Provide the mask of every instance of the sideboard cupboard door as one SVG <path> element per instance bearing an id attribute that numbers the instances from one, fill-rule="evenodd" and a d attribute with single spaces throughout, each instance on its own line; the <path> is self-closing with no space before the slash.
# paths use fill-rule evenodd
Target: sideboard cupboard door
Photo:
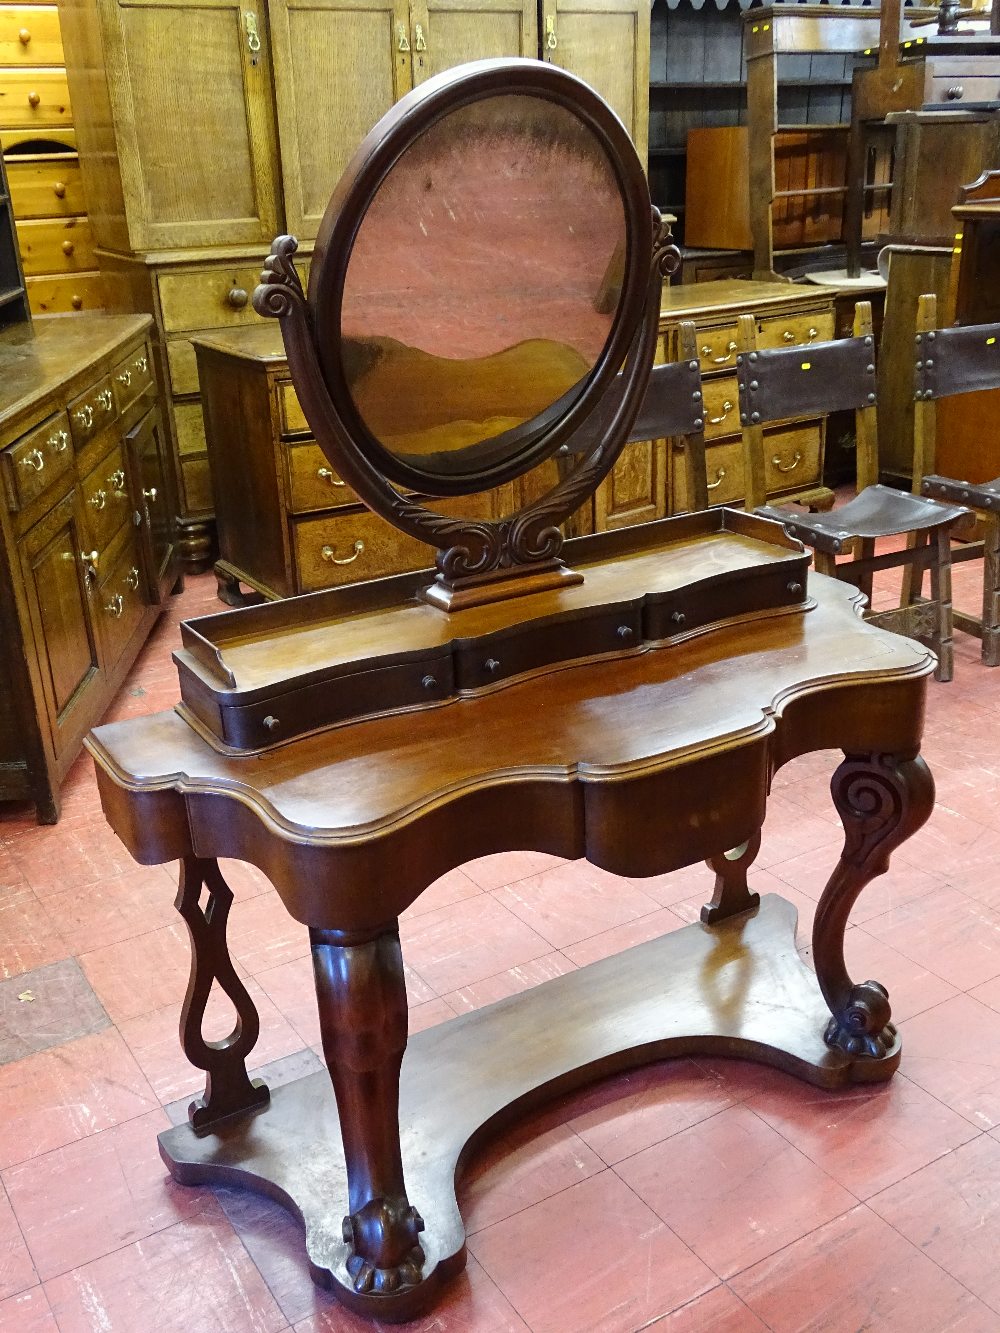
<path id="1" fill-rule="evenodd" d="M 519 57 L 538 58 L 537 11 L 535 0 L 411 0 L 411 44 L 413 48 L 413 79 L 414 85 L 463 62 L 496 57 Z"/>
<path id="2" fill-rule="evenodd" d="M 543 59 L 578 75 L 599 92 L 622 120 L 632 138 L 641 160 L 646 163 L 648 144 L 650 41 L 650 0 L 541 0 L 542 29 L 538 38 Z"/>
<path id="3" fill-rule="evenodd" d="M 667 442 L 662 439 L 651 441 L 638 441 L 625 446 L 612 468 L 605 483 L 594 493 L 594 526 L 597 531 L 623 527 L 664 517 L 667 512 Z"/>
<path id="4" fill-rule="evenodd" d="M 170 511 L 170 494 L 166 481 L 169 464 L 169 450 L 158 411 L 152 410 L 125 436 L 125 455 L 131 496 L 140 521 L 137 525 L 141 560 L 148 600 L 154 604 L 164 601 L 175 580 L 173 569 L 174 542 Z"/>
<path id="5" fill-rule="evenodd" d="M 331 192 L 358 145 L 371 128 L 411 86 L 411 53 L 410 18 L 406 0 L 270 0 L 270 18 L 274 60 L 274 76 L 287 230 L 302 240 L 314 239 Z"/>
<path id="6" fill-rule="evenodd" d="M 96 564 L 90 562 L 91 553 L 84 546 L 84 527 L 79 492 L 74 489 L 28 532 L 19 547 L 45 710 L 56 754 L 79 739 L 78 732 L 90 725 L 95 712 L 89 694 L 102 688 L 91 601 L 97 578 Z"/>
<path id="7" fill-rule="evenodd" d="M 117 23 L 111 25 L 108 59 L 111 98 L 122 103 L 118 116 L 122 178 L 127 201 L 130 239 L 134 249 L 269 243 L 278 228 L 276 144 L 267 50 L 267 8 L 256 0 L 186 0 L 182 3 L 165 3 L 161 0 L 100 0 L 117 12 Z"/>

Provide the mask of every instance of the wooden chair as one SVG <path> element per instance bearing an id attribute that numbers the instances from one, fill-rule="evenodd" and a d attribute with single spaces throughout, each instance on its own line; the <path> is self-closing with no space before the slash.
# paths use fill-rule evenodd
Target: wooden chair
<path id="1" fill-rule="evenodd" d="M 975 484 L 934 474 L 937 434 L 937 401 L 942 397 L 1000 388 L 1000 322 L 936 329 L 936 297 L 928 294 L 919 298 L 915 349 L 914 480 L 925 496 L 971 507 L 980 519 L 984 539 L 956 547 L 951 556 L 955 562 L 984 558 L 984 580 L 981 618 L 956 611 L 953 616 L 955 627 L 982 639 L 981 660 L 988 666 L 1000 665 L 1000 478 Z M 916 574 L 909 592 L 911 601 L 919 598 L 921 578 Z M 1000 430 L 1000 424 L 983 420 L 984 429 Z"/>
<path id="2" fill-rule="evenodd" d="M 873 623 L 928 642 L 938 655 L 937 680 L 952 679 L 951 532 L 971 519 L 971 510 L 877 484 L 878 466 L 874 349 L 869 302 L 858 302 L 853 337 L 794 349 L 758 350 L 754 318 L 744 315 L 739 318 L 738 367 L 747 509 L 781 522 L 788 533 L 813 548 L 816 570 L 855 584 L 871 601 L 873 573 L 880 570 L 910 565 L 931 570 L 932 596 L 928 602 L 911 601 L 887 611 L 867 614 Z M 811 514 L 765 504 L 765 423 L 852 409 L 856 413 L 858 495 L 846 504 L 827 513 Z M 875 555 L 876 540 L 902 536 L 912 538 L 903 549 Z M 835 557 L 849 552 L 853 558 L 839 565 Z"/>

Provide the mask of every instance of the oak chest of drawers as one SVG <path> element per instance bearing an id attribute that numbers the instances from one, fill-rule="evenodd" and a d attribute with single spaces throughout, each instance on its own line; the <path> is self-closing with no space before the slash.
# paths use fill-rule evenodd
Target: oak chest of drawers
<path id="1" fill-rule="evenodd" d="M 148 338 L 150 320 L 140 316 L 83 315 L 42 319 L 0 333 L 0 675 L 0 799 L 33 799 L 41 822 L 56 821 L 59 782 L 78 753 L 84 735 L 103 715 L 176 582 L 169 462 L 161 425 Z"/>

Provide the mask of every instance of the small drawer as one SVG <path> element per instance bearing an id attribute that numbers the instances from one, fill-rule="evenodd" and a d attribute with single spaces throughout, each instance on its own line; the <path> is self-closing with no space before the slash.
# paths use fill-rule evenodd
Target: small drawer
<path id="1" fill-rule="evenodd" d="M 96 435 L 116 418 L 117 413 L 110 375 L 104 378 L 70 403 L 68 408 L 72 435 L 78 449 Z"/>
<path id="2" fill-rule="evenodd" d="M 28 66 L 63 65 L 64 59 L 57 8 L 53 5 L 0 5 L 0 66 Z"/>
<path id="3" fill-rule="evenodd" d="M 122 448 L 118 445 L 88 474 L 81 484 L 89 540 L 89 544 L 100 551 L 104 550 L 132 513 L 131 499 L 128 490 Z"/>
<path id="4" fill-rule="evenodd" d="M 70 470 L 74 458 L 66 413 L 62 411 L 3 452 L 4 468 L 7 475 L 9 507 L 15 512 L 25 507 L 51 484 Z"/>
<path id="5" fill-rule="evenodd" d="M 191 340 L 174 338 L 167 342 L 167 360 L 171 392 L 176 395 L 186 395 L 197 394 L 201 391 L 195 350 Z"/>
<path id="6" fill-rule="evenodd" d="M 737 353 L 737 325 L 733 323 L 715 327 L 698 328 L 696 336 L 701 367 L 703 371 L 710 371 L 725 366 L 735 368 Z"/>
<path id="7" fill-rule="evenodd" d="M 141 622 L 146 606 L 140 558 L 134 536 L 131 536 L 121 556 L 116 562 L 111 572 L 99 585 L 93 599 L 93 605 L 100 628 L 106 670 L 112 670 L 118 662 Z"/>
<path id="8" fill-rule="evenodd" d="M 118 410 L 120 414 L 144 392 L 154 384 L 149 347 L 144 345 L 131 353 L 116 366 L 112 373 L 112 385 Z"/>
<path id="9" fill-rule="evenodd" d="M 310 430 L 293 385 L 289 382 L 279 382 L 277 386 L 282 433 L 286 435 L 312 434 Z"/>
<path id="10" fill-rule="evenodd" d="M 252 308 L 250 297 L 259 280 L 260 266 L 256 265 L 243 268 L 232 267 L 173 273 L 160 273 L 158 286 L 164 331 L 169 332 L 184 332 L 252 323 L 258 318 Z"/>
<path id="11" fill-rule="evenodd" d="M 928 105 L 947 105 L 959 108 L 967 104 L 994 102 L 1000 97 L 1000 72 L 993 76 L 983 76 L 966 77 L 957 74 L 933 77 L 928 81 Z"/>
<path id="12" fill-rule="evenodd" d="M 71 124 L 72 119 L 66 74 L 64 69 L 29 68 L 23 69 L 5 70 L 3 80 L 0 84 L 0 124 L 14 128 L 26 127 L 53 128 Z"/>
<path id="13" fill-rule="evenodd" d="M 60 217 L 83 214 L 87 211 L 78 158 L 75 153 L 41 156 L 12 157 L 5 160 L 8 182 L 15 215 L 19 222 L 24 219 Z"/>
<path id="14" fill-rule="evenodd" d="M 30 277 L 26 279 L 26 288 L 32 313 L 36 315 L 63 313 L 84 310 L 94 310 L 102 308 L 104 300 L 103 288 L 100 273 L 95 272 L 63 276 L 46 276 Z"/>
<path id="15" fill-rule="evenodd" d="M 835 332 L 835 322 L 833 309 L 802 315 L 787 315 L 761 318 L 758 322 L 758 345 L 762 348 L 776 348 L 806 345 L 811 342 L 832 340 Z"/>
<path id="16" fill-rule="evenodd" d="M 71 217 L 50 219 L 17 221 L 17 239 L 25 275 L 30 276 L 63 274 L 96 269 L 97 262 L 88 218 Z"/>
<path id="17" fill-rule="evenodd" d="M 207 456 L 181 459 L 181 478 L 183 487 L 185 511 L 189 513 L 211 513 L 214 507 L 210 469 Z"/>
<path id="18" fill-rule="evenodd" d="M 292 513 L 300 513 L 359 504 L 358 495 L 334 472 L 320 447 L 312 442 L 287 447 L 289 490 Z"/>
<path id="19" fill-rule="evenodd" d="M 822 428 L 817 422 L 764 434 L 766 487 L 769 496 L 783 491 L 798 490 L 820 483 L 820 449 Z"/>
<path id="20" fill-rule="evenodd" d="M 674 592 L 647 601 L 643 617 L 643 632 L 646 639 L 656 641 L 673 638 L 733 618 L 789 607 L 801 606 L 805 598 L 809 554 L 804 552 L 798 560 L 767 564 L 748 570 L 737 580 L 708 579 L 681 587 Z"/>
<path id="21" fill-rule="evenodd" d="M 704 435 L 708 440 L 732 434 L 740 429 L 737 380 L 735 376 L 726 376 L 714 379 L 706 379 L 703 383 L 705 418 Z"/>

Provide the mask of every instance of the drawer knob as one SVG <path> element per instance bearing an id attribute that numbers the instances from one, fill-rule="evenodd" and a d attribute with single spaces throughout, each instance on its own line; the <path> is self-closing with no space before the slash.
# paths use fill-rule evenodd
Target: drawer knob
<path id="1" fill-rule="evenodd" d="M 45 444 L 56 453 L 61 453 L 65 451 L 68 445 L 69 439 L 68 433 L 64 430 L 59 430 L 49 437 Z"/>
<path id="2" fill-rule="evenodd" d="M 484 669 L 491 674 L 495 674 L 499 669 L 501 664 L 500 661 L 490 656 L 484 663 Z"/>
<path id="3" fill-rule="evenodd" d="M 686 620 L 686 616 L 684 612 L 676 611 L 671 614 L 671 622 L 679 626 L 683 625 Z"/>
<path id="4" fill-rule="evenodd" d="M 118 381 L 123 387 L 128 388 L 131 384 L 131 371 L 128 368 L 117 376 Z"/>
<path id="5" fill-rule="evenodd" d="M 346 486 L 346 483 L 336 477 L 336 475 L 330 468 L 320 467 L 317 472 L 317 476 L 322 480 L 327 481 L 330 485 L 340 487 Z"/>
<path id="6" fill-rule="evenodd" d="M 617 635 L 623 640 L 629 640 L 633 635 L 633 630 L 629 625 L 624 624 L 617 627 Z"/>
<path id="7" fill-rule="evenodd" d="M 74 418 L 84 429 L 88 430 L 92 429 L 94 418 L 93 408 L 90 404 L 86 404 L 82 407 L 74 412 Z"/>
<path id="8" fill-rule="evenodd" d="M 75 248 L 74 242 L 67 240 L 62 243 L 61 250 L 68 257 L 73 255 Z"/>
<path id="9" fill-rule="evenodd" d="M 71 305 L 73 309 L 78 310 L 82 309 L 84 304 L 83 299 L 81 296 L 74 294 L 71 298 Z"/>
<path id="10" fill-rule="evenodd" d="M 103 511 L 106 506 L 107 494 L 103 489 L 98 489 L 90 499 L 90 504 L 99 511 Z"/>
<path id="11" fill-rule="evenodd" d="M 267 731 L 272 733 L 278 729 L 280 725 L 280 720 L 276 717 L 272 715 L 268 715 L 263 719 L 262 724 Z"/>
<path id="12" fill-rule="evenodd" d="M 436 689 L 438 683 L 436 677 L 430 674 L 423 676 L 421 683 L 423 687 L 428 690 Z"/>
<path id="13" fill-rule="evenodd" d="M 246 290 L 240 287 L 233 287 L 228 294 L 228 302 L 231 307 L 236 310 L 243 309 L 248 303 L 248 294 Z"/>
<path id="14" fill-rule="evenodd" d="M 41 472 L 44 467 L 44 457 L 40 450 L 36 448 L 31 451 L 27 456 L 20 460 L 22 466 L 28 467 L 37 472 Z"/>
<path id="15" fill-rule="evenodd" d="M 115 618 L 120 618 L 124 611 L 124 600 L 121 593 L 114 594 L 114 595 L 109 603 L 105 605 L 105 611 Z"/>
<path id="16" fill-rule="evenodd" d="M 91 552 L 81 551 L 80 556 L 81 561 L 87 568 L 87 574 L 96 573 L 99 563 L 99 552 L 93 549 Z"/>
<path id="17" fill-rule="evenodd" d="M 148 488 L 144 488 L 142 493 L 145 499 L 152 503 L 156 503 L 158 491 L 156 487 L 152 487 Z"/>
<path id="18" fill-rule="evenodd" d="M 953 101 L 960 100 L 964 94 L 964 85 L 958 84 L 949 87 L 946 92 L 946 99 Z"/>
<path id="19" fill-rule="evenodd" d="M 60 181 L 56 181 L 53 186 L 53 192 L 57 198 L 61 199 L 65 197 L 66 193 L 66 184 Z"/>
<path id="20" fill-rule="evenodd" d="M 347 557 L 338 558 L 334 548 L 328 545 L 324 545 L 321 550 L 321 556 L 323 560 L 337 565 L 347 565 L 354 562 L 365 549 L 363 541 L 357 539 L 353 544 L 353 554 Z"/>
<path id="21" fill-rule="evenodd" d="M 784 342 L 790 344 L 795 342 L 795 334 L 790 330 L 785 330 L 782 335 Z"/>
<path id="22" fill-rule="evenodd" d="M 127 587 L 132 590 L 137 590 L 139 585 L 139 571 L 137 567 L 133 566 L 126 575 L 124 581 Z"/>
<path id="23" fill-rule="evenodd" d="M 30 43 L 31 35 L 30 31 L 26 28 L 20 28 L 18 35 L 18 39 L 22 45 L 26 46 Z"/>
<path id="24" fill-rule="evenodd" d="M 39 106 L 41 99 L 39 93 L 33 90 L 28 93 L 27 99 L 29 104 L 34 108 Z"/>
<path id="25" fill-rule="evenodd" d="M 798 595 L 802 590 L 802 585 L 798 582 L 792 581 L 787 584 L 787 591 L 792 595 Z"/>
<path id="26" fill-rule="evenodd" d="M 785 473 L 790 472 L 796 468 L 802 460 L 802 452 L 796 451 L 792 460 L 790 463 L 784 463 L 780 455 L 773 456 L 771 460 L 772 465 L 780 472 Z"/>

